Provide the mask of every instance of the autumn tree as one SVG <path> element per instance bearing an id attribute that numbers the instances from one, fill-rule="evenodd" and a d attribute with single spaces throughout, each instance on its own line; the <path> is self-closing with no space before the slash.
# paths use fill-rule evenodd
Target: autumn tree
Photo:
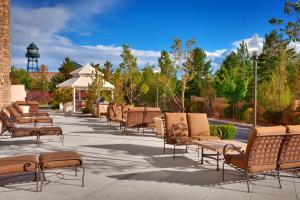
<path id="1" fill-rule="evenodd" d="M 173 55 L 174 63 L 175 66 L 178 73 L 179 73 L 181 86 L 181 96 L 179 99 L 176 95 L 174 98 L 175 103 L 180 107 L 182 112 L 185 112 L 185 92 L 187 88 L 187 83 L 193 79 L 195 74 L 192 62 L 193 62 L 193 48 L 196 42 L 195 39 L 191 39 L 186 41 L 185 45 L 183 45 L 183 43 L 181 39 L 177 38 L 175 38 L 171 47 L 171 54 Z"/>
<path id="2" fill-rule="evenodd" d="M 23 84 L 24 85 L 26 90 L 31 90 L 32 88 L 33 81 L 29 74 L 26 70 L 22 69 L 19 69 L 13 66 L 11 68 L 11 83 L 15 85 L 19 84 Z"/>
<path id="3" fill-rule="evenodd" d="M 101 70 L 104 76 L 104 79 L 109 82 L 112 82 L 113 74 L 113 68 L 112 70 L 113 65 L 112 65 L 111 61 L 108 60 L 106 61 L 105 62 L 102 69 Z"/>

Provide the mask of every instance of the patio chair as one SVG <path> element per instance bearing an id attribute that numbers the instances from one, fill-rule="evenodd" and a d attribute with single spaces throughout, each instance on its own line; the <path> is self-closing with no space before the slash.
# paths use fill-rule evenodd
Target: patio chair
<path id="1" fill-rule="evenodd" d="M 131 107 L 133 108 L 129 108 L 127 113 L 127 117 L 128 118 L 124 119 L 123 126 L 123 132 L 127 132 L 127 129 L 130 128 L 141 128 L 143 123 L 144 107 Z"/>
<path id="2" fill-rule="evenodd" d="M 121 129 L 123 121 L 122 114 L 122 112 L 121 105 L 118 105 L 114 103 L 108 105 L 108 108 L 107 125 L 109 122 L 111 127 L 111 122 L 116 122 L 120 123 L 120 129 Z"/>
<path id="3" fill-rule="evenodd" d="M 35 174 L 36 188 L 37 193 L 39 190 L 39 183 L 40 175 L 38 161 L 35 155 L 24 155 L 22 156 L 16 156 L 0 158 L 0 181 L 2 176 L 4 180 L 7 180 L 8 176 L 10 177 L 23 176 L 26 174 L 30 174 L 34 173 Z"/>
<path id="4" fill-rule="evenodd" d="M 29 113 L 34 115 L 35 113 L 39 113 L 39 103 L 36 101 L 27 100 L 25 101 L 16 101 L 16 105 L 17 104 L 20 106 L 29 106 Z"/>
<path id="5" fill-rule="evenodd" d="M 288 125 L 287 128 L 287 133 L 286 138 L 281 151 L 278 164 L 278 170 L 280 171 L 291 170 L 295 170 L 300 168 L 300 125 Z"/>
<path id="6" fill-rule="evenodd" d="M 241 151 L 232 144 L 227 144 L 224 148 L 224 152 L 223 150 L 225 160 L 223 164 L 223 181 L 225 173 L 224 165 L 226 164 L 240 171 L 245 174 L 247 178 L 247 182 L 248 192 L 250 192 L 249 183 L 250 179 L 253 175 L 262 174 L 269 172 L 275 172 L 277 176 L 279 183 L 279 187 L 281 188 L 280 178 L 279 173 L 276 169 L 277 169 L 277 165 L 278 157 L 286 135 L 286 128 L 283 126 L 275 126 L 271 127 L 262 127 L 254 128 L 250 136 L 249 137 L 246 152 Z M 228 150 L 232 151 L 233 149 L 240 153 L 238 154 L 228 154 Z"/>
<path id="7" fill-rule="evenodd" d="M 45 112 L 28 113 L 24 113 L 22 108 L 17 103 L 13 103 L 12 106 L 24 117 L 31 117 L 44 116 L 48 117 L 49 115 L 49 113 Z"/>
<path id="8" fill-rule="evenodd" d="M 164 142 L 163 153 L 165 153 L 165 145 L 168 144 L 173 145 L 173 157 L 175 160 L 175 150 L 176 146 L 181 145 L 185 145 L 187 150 L 188 145 L 192 144 L 193 140 L 189 135 L 188 128 L 188 124 L 187 120 L 186 113 L 165 113 L 165 125 Z"/>
<path id="9" fill-rule="evenodd" d="M 154 128 L 155 124 L 154 126 L 154 119 L 155 117 L 159 117 L 161 113 L 161 112 L 160 108 L 152 107 L 146 107 L 144 112 L 142 126 L 144 128 Z"/>
<path id="10" fill-rule="evenodd" d="M 10 105 L 11 106 L 7 106 L 6 109 L 10 114 L 10 118 L 14 121 L 13 122 L 22 124 L 27 123 L 35 123 L 33 124 L 42 123 L 51 123 L 49 124 L 53 125 L 53 119 L 49 117 L 45 116 L 35 116 L 27 117 L 22 115 L 22 113 L 18 112 L 18 111 L 15 107 Z"/>
<path id="11" fill-rule="evenodd" d="M 205 113 L 187 113 L 187 120 L 188 124 L 189 136 L 194 139 L 196 139 L 200 141 L 215 140 L 220 140 L 220 137 L 210 135 L 209 123 L 207 118 L 207 114 Z"/>

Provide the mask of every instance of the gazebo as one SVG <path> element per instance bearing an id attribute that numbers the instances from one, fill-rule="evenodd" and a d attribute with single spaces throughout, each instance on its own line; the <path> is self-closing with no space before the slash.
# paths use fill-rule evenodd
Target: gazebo
<path id="1" fill-rule="evenodd" d="M 92 83 L 94 74 L 96 69 L 91 66 L 90 64 L 86 64 L 85 66 L 81 67 L 70 73 L 73 77 L 57 85 L 57 87 L 62 88 L 72 88 L 73 90 L 72 95 L 73 93 L 73 112 L 76 112 L 76 101 L 81 101 L 81 91 L 88 90 L 88 86 Z M 103 88 L 106 90 L 110 90 L 113 98 L 113 94 L 114 86 L 110 83 L 104 80 Z M 76 99 L 76 91 L 78 91 L 78 99 Z"/>

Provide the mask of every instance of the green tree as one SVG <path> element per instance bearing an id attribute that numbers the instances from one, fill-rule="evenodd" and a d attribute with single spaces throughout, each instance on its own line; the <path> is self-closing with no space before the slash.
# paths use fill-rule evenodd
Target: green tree
<path id="1" fill-rule="evenodd" d="M 300 41 L 300 36 L 299 32 L 300 28 L 300 0 L 290 1 L 289 0 L 285 2 L 283 9 L 285 15 L 285 19 L 280 18 L 280 19 L 273 18 L 269 20 L 269 23 L 278 27 L 282 35 L 286 35 L 286 40 L 293 41 Z"/>
<path id="2" fill-rule="evenodd" d="M 215 82 L 215 87 L 219 95 L 225 97 L 232 108 L 233 117 L 235 117 L 237 112 L 236 104 L 240 101 L 246 98 L 250 91 L 252 81 L 251 66 L 248 64 L 249 56 L 247 56 L 248 52 L 247 48 L 245 43 L 243 42 L 237 50 L 237 53 L 231 52 L 225 59 L 222 64 L 220 68 L 216 73 Z"/>
<path id="3" fill-rule="evenodd" d="M 164 50 L 160 52 L 162 53 L 158 59 L 158 65 L 160 69 L 160 71 L 159 84 L 162 91 L 163 100 L 161 106 L 166 110 L 167 110 L 167 106 L 166 97 L 167 95 L 175 99 L 177 95 L 176 88 L 177 83 L 176 70 L 172 61 L 167 51 Z"/>
<path id="4" fill-rule="evenodd" d="M 175 38 L 171 47 L 171 52 L 173 56 L 174 62 L 177 72 L 178 72 L 181 79 L 181 96 L 179 99 L 176 95 L 176 97 L 174 97 L 175 102 L 180 108 L 182 112 L 185 112 L 185 92 L 187 88 L 187 83 L 193 79 L 195 74 L 192 62 L 193 62 L 193 47 L 196 43 L 195 39 L 191 39 L 186 41 L 185 45 L 183 47 L 183 42 L 179 38 Z"/>
<path id="5" fill-rule="evenodd" d="M 108 61 L 105 61 L 104 65 L 102 66 L 104 66 L 101 70 L 104 76 L 104 79 L 109 82 L 112 82 L 113 74 L 113 68 L 112 70 L 113 65 L 112 65 L 111 61 L 107 60 Z"/>
<path id="6" fill-rule="evenodd" d="M 86 103 L 86 107 L 89 113 L 90 112 L 91 112 L 93 104 L 97 101 L 96 100 L 100 98 L 101 97 L 105 97 L 106 95 L 105 91 L 103 87 L 104 83 L 103 74 L 97 69 L 95 69 L 95 71 L 93 75 L 93 79 L 92 83 L 88 86 L 87 99 Z"/>
<path id="7" fill-rule="evenodd" d="M 58 69 L 61 74 L 62 74 L 63 78 L 64 81 L 71 78 L 72 76 L 73 75 L 69 74 L 77 68 L 73 61 L 68 57 L 66 57 L 63 63 L 59 69 Z"/>
<path id="8" fill-rule="evenodd" d="M 32 83 L 33 81 L 29 74 L 26 70 L 22 69 L 17 69 L 16 67 L 12 66 L 11 69 L 11 83 L 16 85 L 18 84 L 22 84 L 24 85 L 26 90 L 31 90 L 32 88 Z"/>
<path id="9" fill-rule="evenodd" d="M 286 63 L 286 53 L 283 51 L 281 51 L 279 59 L 279 63 L 277 68 L 273 72 L 270 80 L 267 80 L 263 82 L 259 85 L 258 96 L 259 101 L 262 106 L 268 111 L 273 112 L 280 112 L 282 117 L 282 111 L 290 105 L 291 97 L 291 93 L 288 84 L 287 80 Z M 282 118 L 281 121 L 282 123 Z"/>
<path id="10" fill-rule="evenodd" d="M 157 92 L 159 89 L 159 74 L 155 73 L 153 69 L 154 69 L 154 66 L 152 65 L 146 64 L 146 65 L 142 70 L 142 80 L 141 85 L 144 85 L 148 87 L 148 89 L 146 88 L 144 88 L 148 90 L 149 91 L 145 94 L 141 95 L 139 99 L 141 100 L 142 104 L 149 105 L 147 106 L 152 106 L 156 105 L 156 98 Z"/>
<path id="11" fill-rule="evenodd" d="M 146 94 L 148 91 L 148 86 L 144 84 L 140 84 L 142 83 L 142 76 L 140 72 L 137 67 L 137 58 L 132 55 L 129 45 L 124 44 L 123 47 L 123 51 L 121 55 L 123 61 L 121 62 L 119 66 L 122 74 L 123 86 L 124 93 L 127 101 L 131 104 L 133 104 L 134 100 L 141 95 Z"/>
<path id="12" fill-rule="evenodd" d="M 194 95 L 198 96 L 202 96 L 205 92 L 206 93 L 205 89 L 204 84 L 210 76 L 212 71 L 211 68 L 211 61 L 206 61 L 206 55 L 205 51 L 200 48 L 195 48 L 193 51 L 193 59 L 192 64 L 194 69 L 195 77 L 188 83 L 186 95 L 189 96 Z"/>
<path id="13" fill-rule="evenodd" d="M 65 111 L 66 106 L 65 106 L 67 102 L 69 102 L 73 101 L 72 88 L 56 88 L 58 89 L 54 90 L 53 95 L 53 101 L 58 103 L 62 103 L 63 105 L 63 110 L 65 113 L 66 109 Z"/>
<path id="14" fill-rule="evenodd" d="M 112 78 L 112 82 L 115 88 L 114 91 L 114 98 L 116 103 L 120 104 L 124 103 L 124 96 L 125 96 L 123 92 L 123 86 L 122 73 L 119 67 L 118 69 L 116 69 L 114 73 Z"/>

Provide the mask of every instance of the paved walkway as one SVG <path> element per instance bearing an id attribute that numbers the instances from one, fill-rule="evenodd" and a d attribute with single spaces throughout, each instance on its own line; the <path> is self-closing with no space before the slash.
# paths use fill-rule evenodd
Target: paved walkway
<path id="1" fill-rule="evenodd" d="M 53 114 L 55 124 L 62 127 L 65 135 L 65 145 L 61 146 L 57 138 L 49 141 L 46 137 L 41 147 L 36 147 L 33 138 L 15 139 L 2 139 L 0 145 L 0 156 L 4 156 L 37 153 L 64 149 L 77 151 L 82 154 L 86 167 L 86 184 L 85 188 L 80 188 L 80 180 L 62 180 L 52 175 L 46 175 L 52 182 L 44 186 L 43 192 L 39 193 L 34 192 L 35 186 L 32 182 L 8 185 L 0 188 L 0 199 L 25 199 L 37 200 L 45 199 L 49 200 L 80 199 L 99 199 L 103 200 L 110 199 L 121 200 L 144 199 L 154 199 L 217 200 L 249 199 L 256 200 L 262 199 L 279 200 L 300 199 L 300 178 L 282 177 L 282 184 L 283 188 L 279 190 L 277 179 L 270 177 L 256 181 L 251 186 L 251 193 L 247 193 L 247 188 L 244 178 L 235 170 L 230 168 L 226 169 L 226 182 L 221 181 L 221 172 L 216 171 L 216 162 L 207 159 L 202 166 L 196 152 L 192 149 L 183 156 L 179 150 L 175 160 L 172 159 L 172 147 L 170 146 L 166 155 L 162 155 L 162 140 L 149 133 L 142 135 L 136 132 L 132 132 L 127 135 L 121 135 L 117 125 L 107 128 L 105 120 L 91 118 L 70 116 L 66 117 L 61 114 Z"/>

